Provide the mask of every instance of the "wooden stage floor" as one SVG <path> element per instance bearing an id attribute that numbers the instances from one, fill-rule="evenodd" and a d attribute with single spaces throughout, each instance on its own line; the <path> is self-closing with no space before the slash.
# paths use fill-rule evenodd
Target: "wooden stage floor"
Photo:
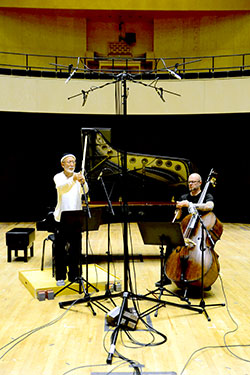
<path id="1" fill-rule="evenodd" d="M 215 375 L 250 375 L 250 295 L 249 291 L 250 281 L 250 224 L 235 224 L 225 223 L 223 236 L 216 246 L 216 250 L 219 255 L 222 283 L 218 277 L 211 291 L 205 293 L 205 305 L 226 303 L 226 306 L 206 307 L 212 321 L 208 321 L 205 315 L 168 304 L 159 310 L 158 318 L 152 313 L 145 317 L 146 322 L 152 325 L 155 331 L 149 329 L 140 321 L 135 331 L 131 333 L 134 342 L 121 330 L 116 342 L 116 350 L 124 357 L 138 364 L 142 374 Z M 0 250 L 1 264 L 0 281 L 1 285 L 0 294 L 1 333 L 0 340 L 0 375 L 71 375 L 133 374 L 133 369 L 130 363 L 115 357 L 111 365 L 106 365 L 107 353 L 110 349 L 110 340 L 113 330 L 107 328 L 104 312 L 95 307 L 95 317 L 86 303 L 76 304 L 67 310 L 59 307 L 58 303 L 82 297 L 78 294 L 68 295 L 59 295 L 53 300 L 38 301 L 19 279 L 19 273 L 40 268 L 42 244 L 47 232 L 36 232 L 34 256 L 24 263 L 22 259 L 13 259 L 11 263 L 7 263 L 7 251 L 5 241 L 5 233 L 15 227 L 35 227 L 35 223 L 0 223 Z M 130 224 L 129 248 L 135 254 L 142 254 L 143 262 L 137 259 L 134 263 L 130 262 L 130 270 L 133 284 L 139 294 L 143 294 L 155 288 L 155 282 L 159 280 L 160 261 L 157 257 L 159 250 L 158 246 L 144 245 L 136 224 Z M 105 254 L 107 250 L 107 226 L 103 225 L 98 231 L 89 233 L 90 245 L 93 255 Z M 122 224 L 111 224 L 112 255 L 122 254 Z M 123 261 L 119 260 L 111 264 L 111 273 L 123 281 Z M 51 268 L 51 244 L 47 242 L 45 261 L 45 268 Z M 140 312 L 152 307 L 152 302 L 138 301 Z M 179 304 L 183 303 L 176 297 L 165 296 L 163 300 Z M 190 296 L 190 302 L 196 305 L 200 303 L 200 296 Z M 167 287 L 169 290 L 179 292 L 174 284 Z M 109 300 L 105 304 L 111 311 L 114 307 Z M 123 301 L 119 296 L 115 301 L 119 307 Z M 108 265 L 104 262 L 97 264 L 105 270 Z M 162 344 L 164 334 L 167 340 Z"/>

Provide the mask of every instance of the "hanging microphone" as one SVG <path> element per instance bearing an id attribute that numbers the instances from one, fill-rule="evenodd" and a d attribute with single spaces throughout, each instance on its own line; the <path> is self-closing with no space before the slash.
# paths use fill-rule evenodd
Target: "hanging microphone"
<path id="1" fill-rule="evenodd" d="M 104 171 L 111 170 L 110 168 L 103 168 L 99 175 L 98 174 L 97 180 L 101 180 L 100 179 L 102 176 L 104 172 Z"/>
<path id="2" fill-rule="evenodd" d="M 189 201 L 188 212 L 191 214 L 197 214 L 197 210 L 194 204 L 190 202 Z"/>
<path id="3" fill-rule="evenodd" d="M 97 178 L 97 180 L 100 180 L 101 176 L 102 178 L 103 172 L 104 171 L 101 171 Z"/>
<path id="4" fill-rule="evenodd" d="M 166 64 L 163 58 L 160 58 L 160 59 L 162 62 L 167 72 L 171 74 L 172 76 L 179 80 L 181 80 L 181 77 L 175 72 L 177 71 L 172 71 L 171 69 L 167 68 Z M 177 68 L 176 66 L 175 64 L 175 68 Z"/>
<path id="5" fill-rule="evenodd" d="M 194 204 L 190 202 L 189 201 L 188 212 L 193 215 L 192 216 L 190 220 L 189 226 L 192 230 L 194 228 L 198 214 L 198 212 Z"/>
<path id="6" fill-rule="evenodd" d="M 88 95 L 88 92 L 87 92 L 83 90 L 81 90 L 83 98 L 82 106 L 84 106 L 86 103 Z"/>
<path id="7" fill-rule="evenodd" d="M 175 72 L 171 70 L 166 68 L 167 71 L 174 77 L 179 80 L 183 79 Z"/>

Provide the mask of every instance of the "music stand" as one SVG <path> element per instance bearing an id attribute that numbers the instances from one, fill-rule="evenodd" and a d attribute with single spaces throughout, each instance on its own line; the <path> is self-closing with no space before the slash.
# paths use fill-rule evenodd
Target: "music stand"
<path id="1" fill-rule="evenodd" d="M 177 297 L 181 300 L 186 302 L 190 305 L 190 303 L 187 298 L 181 296 L 165 288 L 164 285 L 169 284 L 169 280 L 165 273 L 165 265 L 166 261 L 172 250 L 178 246 L 185 246 L 185 244 L 181 228 L 180 223 L 164 222 L 138 222 L 138 226 L 143 239 L 144 244 L 155 245 L 160 245 L 160 280 L 157 284 L 158 287 L 154 290 L 149 292 L 144 296 L 153 295 L 158 291 L 160 292 L 158 300 L 160 300 L 165 291 L 168 295 Z M 155 316 L 159 315 L 158 314 L 158 308 L 156 308 Z M 164 256 L 164 246 L 166 246 L 166 251 Z M 183 308 L 183 304 L 179 306 Z M 191 307 L 191 305 L 189 309 L 193 310 Z"/>
<path id="2" fill-rule="evenodd" d="M 70 286 L 77 281 L 79 284 L 79 294 L 82 294 L 84 291 L 85 296 L 89 296 L 88 290 L 90 285 L 96 292 L 100 291 L 88 281 L 88 232 L 94 230 L 98 230 L 101 223 L 101 216 L 102 212 L 101 208 L 94 208 L 92 212 L 91 218 L 89 218 L 88 212 L 84 208 L 83 210 L 63 211 L 61 215 L 61 231 L 66 234 L 74 235 L 79 235 L 79 233 L 86 232 L 86 249 L 85 253 L 86 275 L 86 280 L 82 276 L 82 248 L 81 243 L 77 251 L 79 251 L 78 258 L 80 262 L 80 273 L 78 277 L 73 281 L 68 284 L 58 291 L 55 295 L 57 295 L 67 288 L 77 291 Z M 91 308 L 94 315 L 95 315 L 93 308 L 89 305 Z M 84 288 L 84 281 L 86 284 L 86 288 Z"/>
<path id="3" fill-rule="evenodd" d="M 164 245 L 169 246 L 171 245 L 173 249 L 178 246 L 185 246 L 185 244 L 181 228 L 178 222 L 174 223 L 164 222 L 138 222 L 139 229 L 143 239 L 144 244 L 157 245 Z"/>

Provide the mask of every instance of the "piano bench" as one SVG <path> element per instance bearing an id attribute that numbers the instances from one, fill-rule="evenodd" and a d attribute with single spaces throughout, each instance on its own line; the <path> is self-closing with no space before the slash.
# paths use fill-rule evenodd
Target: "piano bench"
<path id="1" fill-rule="evenodd" d="M 20 250 L 24 251 L 24 262 L 28 261 L 27 253 L 29 248 L 30 250 L 30 256 L 33 257 L 34 255 L 34 247 L 35 233 L 35 229 L 31 228 L 16 228 L 6 232 L 7 257 L 7 261 L 11 263 L 11 251 L 13 250 L 15 251 L 15 255 L 17 258 L 18 254 L 19 249 Z"/>

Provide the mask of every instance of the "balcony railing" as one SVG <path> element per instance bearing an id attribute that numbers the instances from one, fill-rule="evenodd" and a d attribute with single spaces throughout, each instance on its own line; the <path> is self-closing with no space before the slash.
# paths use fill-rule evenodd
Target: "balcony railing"
<path id="1" fill-rule="evenodd" d="M 102 77 L 104 73 L 117 74 L 122 71 L 130 72 L 132 74 L 138 74 L 141 78 L 146 78 L 156 74 L 164 78 L 171 78 L 172 76 L 168 70 L 174 71 L 183 78 L 205 78 L 239 76 L 250 75 L 250 53 L 227 55 L 222 55 L 202 56 L 149 58 L 145 56 L 132 57 L 114 56 L 99 56 L 85 57 L 46 55 L 10 52 L 2 52 L 0 54 L 0 74 L 26 75 L 35 76 L 60 77 L 66 77 L 74 71 L 74 78 L 94 77 L 98 76 Z"/>

